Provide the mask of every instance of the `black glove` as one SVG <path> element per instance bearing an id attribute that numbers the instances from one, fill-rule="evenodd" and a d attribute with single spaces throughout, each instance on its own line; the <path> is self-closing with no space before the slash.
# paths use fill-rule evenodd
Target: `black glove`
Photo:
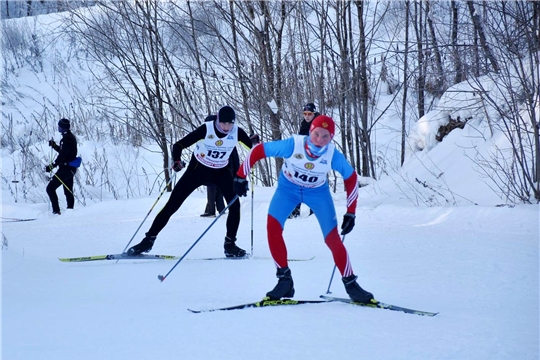
<path id="1" fill-rule="evenodd" d="M 185 166 L 185 163 L 183 161 L 177 160 L 177 162 L 176 160 L 172 166 L 172 169 L 176 172 L 178 172 L 182 170 Z"/>
<path id="2" fill-rule="evenodd" d="M 344 215 L 343 222 L 341 228 L 342 229 L 341 234 L 341 235 L 345 235 L 351 232 L 354 227 L 355 223 L 355 215 L 351 213 L 347 213 Z"/>
<path id="3" fill-rule="evenodd" d="M 244 178 L 240 178 L 242 177 L 235 176 L 234 180 L 233 181 L 233 189 L 235 193 L 239 196 L 247 196 L 248 186 L 248 181 Z"/>
<path id="4" fill-rule="evenodd" d="M 49 146 L 55 148 L 57 145 L 53 139 L 49 140 Z"/>
<path id="5" fill-rule="evenodd" d="M 45 166 L 45 170 L 46 172 L 50 172 L 54 169 L 54 165 L 52 164 Z"/>
<path id="6" fill-rule="evenodd" d="M 251 141 L 253 146 L 259 144 L 260 142 L 260 138 L 258 134 L 254 134 L 250 136 Z"/>

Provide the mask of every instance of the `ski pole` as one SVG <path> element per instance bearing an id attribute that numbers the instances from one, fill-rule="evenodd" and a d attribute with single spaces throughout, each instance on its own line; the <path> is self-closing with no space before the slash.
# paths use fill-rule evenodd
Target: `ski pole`
<path id="1" fill-rule="evenodd" d="M 156 205 L 173 180 L 176 176 L 176 172 L 173 177 L 171 177 L 167 184 L 165 186 L 152 206 L 138 227 L 126 246 L 122 252 L 123 254 L 129 246 L 136 235 Z"/>
<path id="2" fill-rule="evenodd" d="M 81 202 L 77 196 L 75 196 L 75 195 L 71 189 L 63 182 L 59 176 L 55 173 L 54 175 L 58 180 L 65 188 L 66 189 L 73 195 L 74 199 L 75 199 L 83 206 L 85 206 L 85 204 Z M 52 173 L 52 170 L 51 171 Z"/>
<path id="3" fill-rule="evenodd" d="M 334 266 L 329 283 L 328 288 L 326 294 L 331 294 L 330 288 L 331 288 L 332 281 L 337 267 L 335 264 Z M 342 238 L 342 243 L 344 242 L 345 238 L 346 235 L 343 235 Z"/>
<path id="4" fill-rule="evenodd" d="M 186 256 L 193 248 L 202 238 L 207 232 L 234 202 L 238 199 L 238 195 L 235 195 L 235 196 L 219 214 L 214 220 L 199 237 L 182 256 L 172 267 L 165 275 L 158 275 L 158 278 L 162 283 L 167 277 L 176 267 Z"/>
<path id="5" fill-rule="evenodd" d="M 50 151 L 49 163 L 50 165 L 53 161 L 53 149 L 51 146 Z M 50 199 L 49 200 L 48 205 L 48 210 L 50 210 L 52 206 Z M 49 174 L 48 181 L 50 182 L 52 178 L 52 175 L 50 171 Z M 54 142 L 54 138 L 52 136 L 50 142 Z"/>
<path id="6" fill-rule="evenodd" d="M 253 256 L 253 248 L 254 228 L 253 224 L 254 220 L 253 221 L 254 209 L 254 183 L 253 172 L 251 175 L 251 256 Z"/>

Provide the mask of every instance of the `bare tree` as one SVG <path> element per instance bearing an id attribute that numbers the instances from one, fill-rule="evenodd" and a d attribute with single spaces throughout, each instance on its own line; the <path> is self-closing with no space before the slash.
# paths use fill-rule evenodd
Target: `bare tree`
<path id="1" fill-rule="evenodd" d="M 480 16 L 474 7 L 474 1 L 467 1 L 467 5 L 469 10 L 470 15 L 472 19 L 475 31 L 478 36 L 480 43 L 481 48 L 489 61 L 494 71 L 496 72 L 500 71 L 500 69 L 497 61 L 491 50 L 491 48 L 488 43 L 486 37 L 484 29 Z"/>
<path id="2" fill-rule="evenodd" d="M 434 19 L 435 16 L 429 0 L 426 0 L 426 15 L 430 38 L 430 45 L 431 51 L 433 55 L 435 66 L 435 70 L 433 75 L 435 84 L 434 84 L 432 92 L 437 95 L 441 96 L 445 89 L 445 76 L 442 62 L 442 58 L 440 50 L 438 44 L 437 37 L 435 32 Z"/>
<path id="3" fill-rule="evenodd" d="M 407 98 L 408 88 L 407 84 L 408 74 L 408 66 L 409 50 L 408 52 L 409 44 L 409 23 L 410 5 L 410 1 L 406 0 L 405 3 L 405 33 L 404 54 L 403 77 L 403 93 L 402 106 L 401 139 L 401 160 L 400 165 L 403 165 L 405 158 L 406 134 L 406 114 Z"/>
<path id="4" fill-rule="evenodd" d="M 538 111 L 540 100 L 540 58 L 538 57 L 540 40 L 538 19 L 534 20 L 534 16 L 540 13 L 538 4 L 534 2 L 517 2 L 513 3 L 492 3 L 488 9 L 491 21 L 486 23 L 486 37 L 497 39 L 497 43 L 491 45 L 500 56 L 497 62 L 498 73 L 488 73 L 488 77 L 493 79 L 494 88 L 486 88 L 476 79 L 471 79 L 485 105 L 495 109 L 498 119 L 493 120 L 493 126 L 507 137 L 511 149 L 498 148 L 497 153 L 490 158 L 478 158 L 481 171 L 490 176 L 506 199 L 511 202 L 520 201 L 528 204 L 532 198 L 540 202 L 539 180 L 539 168 L 540 140 L 539 133 L 540 115 Z"/>
<path id="5" fill-rule="evenodd" d="M 425 115 L 425 98 L 426 76 L 426 67 L 424 47 L 425 47 L 424 38 L 424 31 L 425 27 L 424 20 L 424 14 L 422 2 L 414 1 L 414 9 L 415 7 L 413 25 L 415 29 L 417 49 L 417 80 L 416 78 L 417 86 L 417 95 L 418 117 L 420 118 Z"/>
<path id="6" fill-rule="evenodd" d="M 458 44 L 459 12 L 457 1 L 451 0 L 452 18 L 451 42 L 452 50 L 452 55 L 454 66 L 454 83 L 458 83 L 465 80 L 463 69 L 463 64 L 460 56 Z"/>
<path id="7" fill-rule="evenodd" d="M 138 1 L 134 3 L 122 2 L 103 2 L 92 11 L 82 13 L 78 11 L 72 11 L 71 31 L 77 32 L 88 53 L 104 73 L 101 75 L 94 73 L 102 90 L 106 91 L 103 111 L 123 123 L 127 120 L 119 115 L 118 109 L 130 109 L 137 124 L 125 123 L 135 132 L 142 131 L 144 136 L 152 138 L 160 147 L 163 157 L 163 168 L 167 184 L 170 178 L 169 167 L 169 146 L 168 134 L 170 130 L 166 120 L 167 105 L 174 96 L 167 95 L 171 90 L 168 84 L 178 83 L 178 79 L 169 77 L 173 70 L 163 68 L 171 64 L 164 59 L 165 50 L 161 38 L 158 14 L 158 3 Z M 111 107 L 111 100 L 117 102 L 120 107 Z"/>

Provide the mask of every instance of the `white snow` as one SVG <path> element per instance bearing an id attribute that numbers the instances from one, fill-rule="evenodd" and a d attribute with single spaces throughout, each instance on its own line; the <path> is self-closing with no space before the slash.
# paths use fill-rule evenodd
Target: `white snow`
<path id="1" fill-rule="evenodd" d="M 23 198 L 23 184 L 13 187 L 21 150 L 2 149 L 2 234 L 7 244 L 2 251 L 2 360 L 43 360 L 252 359 L 330 359 L 423 360 L 428 359 L 471 360 L 539 360 L 539 205 L 495 206 L 504 203 L 494 190 L 492 179 L 481 176 L 473 160 L 477 154 L 488 156 L 495 146 L 505 148 L 507 140 L 501 132 L 492 133 L 480 113 L 463 128 L 454 130 L 440 143 L 434 141 L 436 132 L 448 115 L 465 117 L 474 112 L 474 100 L 466 85 L 457 85 L 440 100 L 436 109 L 414 124 L 408 142 L 410 147 L 405 165 L 399 168 L 400 119 L 388 111 L 374 130 L 374 154 L 386 163 L 377 162 L 376 179 L 362 177 L 355 228 L 344 240 L 360 284 L 383 302 L 440 313 L 433 318 L 335 303 L 192 314 L 186 308 L 206 309 L 257 301 L 276 285 L 275 270 L 266 241 L 266 213 L 275 188 L 255 187 L 254 198 L 242 198 L 242 215 L 237 244 L 251 253 L 251 229 L 253 223 L 253 255 L 264 259 L 205 261 L 191 259 L 222 256 L 226 219 L 221 217 L 163 283 L 156 277 L 169 271 L 176 261 L 102 261 L 82 263 L 61 263 L 58 258 L 121 253 L 153 205 L 161 189 L 152 182 L 161 171 L 162 161 L 153 143 L 138 149 L 126 145 L 116 146 L 105 138 L 103 142 L 80 139 L 80 151 L 87 164 L 108 163 L 107 183 L 117 191 L 117 199 L 104 187 L 102 169 L 88 170 L 96 184 L 86 184 L 86 207 L 77 202 L 74 210 L 65 210 L 65 195 L 58 189 L 62 216 L 52 216 L 44 187 L 26 185 L 27 202 Z M 46 60 L 44 72 L 36 75 L 27 68 L 20 69 L 10 84 L 21 92 L 20 99 L 5 98 L 4 112 L 16 116 L 13 134 L 29 140 L 40 159 L 50 156 L 46 140 L 35 138 L 44 94 L 58 94 L 57 105 L 70 103 L 69 84 L 78 84 L 83 95 L 85 72 L 51 86 L 56 74 Z M 315 299 L 326 293 L 333 267 L 332 255 L 325 245 L 315 217 L 304 206 L 302 218 L 287 221 L 284 235 L 290 258 L 310 258 L 314 260 L 290 263 L 298 299 Z M 199 216 L 204 210 L 206 194 L 203 187 L 192 194 L 159 235 L 151 254 L 183 255 L 213 221 Z M 138 243 L 169 195 L 165 193 L 130 244 Z M 340 190 L 334 195 L 339 226 L 346 207 L 345 194 Z M 337 273 L 330 289 L 335 296 L 347 296 Z M 52 132 L 58 119 L 47 118 L 42 125 Z M 28 222 L 7 222 L 7 218 L 38 218 Z M 147 175 L 129 173 L 143 169 Z M 40 17 L 52 23 L 55 17 Z"/>
<path id="2" fill-rule="evenodd" d="M 8 242 L 8 249 L 2 251 L 2 279 L 3 359 L 272 359 L 281 358 L 306 359 L 537 359 L 539 332 L 538 206 L 499 207 L 475 206 L 422 208 L 389 204 L 379 206 L 368 198 L 360 201 L 356 226 L 345 242 L 360 284 L 382 301 L 440 313 L 432 318 L 336 303 L 192 314 L 186 308 L 205 309 L 260 300 L 276 283 L 274 266 L 266 242 L 266 211 L 274 189 L 255 187 L 253 255 L 267 258 L 262 260 L 214 261 L 186 260 L 222 255 L 225 219 L 220 218 L 188 255 L 162 283 L 156 277 L 169 271 L 176 261 L 106 261 L 82 263 L 62 263 L 57 257 L 77 257 L 121 252 L 154 202 L 153 197 L 101 202 L 67 211 L 60 216 L 49 215 L 46 204 L 27 205 L 2 203 L 2 217 L 39 218 L 30 222 L 4 222 L 1 229 Z M 287 221 L 285 233 L 290 258 L 315 258 L 310 261 L 290 263 L 295 283 L 296 299 L 316 299 L 327 290 L 333 266 L 331 255 L 324 243 L 314 216 L 307 217 L 308 209 L 303 207 L 303 218 Z M 186 202 L 160 234 L 151 254 L 183 255 L 213 220 L 199 217 L 205 205 L 205 193 L 196 191 Z M 242 219 L 237 244 L 250 251 L 251 197 L 242 199 Z M 159 203 L 132 243 L 138 242 L 168 195 Z M 335 296 L 347 296 L 337 275 L 330 289 Z M 341 193 L 335 198 L 339 219 L 345 210 L 345 194 Z"/>

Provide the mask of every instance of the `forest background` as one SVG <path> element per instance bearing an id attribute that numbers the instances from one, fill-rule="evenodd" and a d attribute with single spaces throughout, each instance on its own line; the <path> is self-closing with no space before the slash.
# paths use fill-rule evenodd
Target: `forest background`
<path id="1" fill-rule="evenodd" d="M 169 147 L 177 140 L 200 125 L 206 115 L 214 113 L 225 103 L 236 108 L 240 125 L 250 133 L 259 133 L 264 141 L 283 139 L 298 131 L 303 103 L 316 102 L 319 111 L 333 117 L 339 126 L 335 142 L 361 176 L 360 187 L 395 173 L 394 181 L 406 184 L 408 196 L 414 204 L 474 203 L 474 199 L 460 199 L 424 156 L 457 127 L 473 131 L 489 148 L 489 152 L 467 149 L 476 177 L 487 184 L 499 201 L 506 204 L 529 203 L 540 201 L 539 178 L 539 95 L 540 3 L 532 1 L 505 2 L 417 1 L 203 1 L 199 2 L 123 1 L 63 1 L 3 1 L 0 6 L 2 17 L 1 115 L 2 187 L 15 201 L 46 202 L 44 187 L 49 178 L 40 170 L 55 157 L 46 144 L 55 135 L 58 118 L 68 117 L 80 144 L 83 164 L 76 178 L 79 201 L 128 198 L 158 192 L 164 184 L 171 184 Z M 261 161 L 254 172 L 256 184 L 274 186 L 281 163 L 281 159 Z M 423 161 L 430 170 L 423 179 L 401 175 L 408 161 Z M 378 143 L 376 127 L 391 134 L 385 143 Z M 336 174 L 329 179 L 335 190 L 340 181 Z M 154 154 L 161 154 L 159 163 L 148 159 Z"/>

